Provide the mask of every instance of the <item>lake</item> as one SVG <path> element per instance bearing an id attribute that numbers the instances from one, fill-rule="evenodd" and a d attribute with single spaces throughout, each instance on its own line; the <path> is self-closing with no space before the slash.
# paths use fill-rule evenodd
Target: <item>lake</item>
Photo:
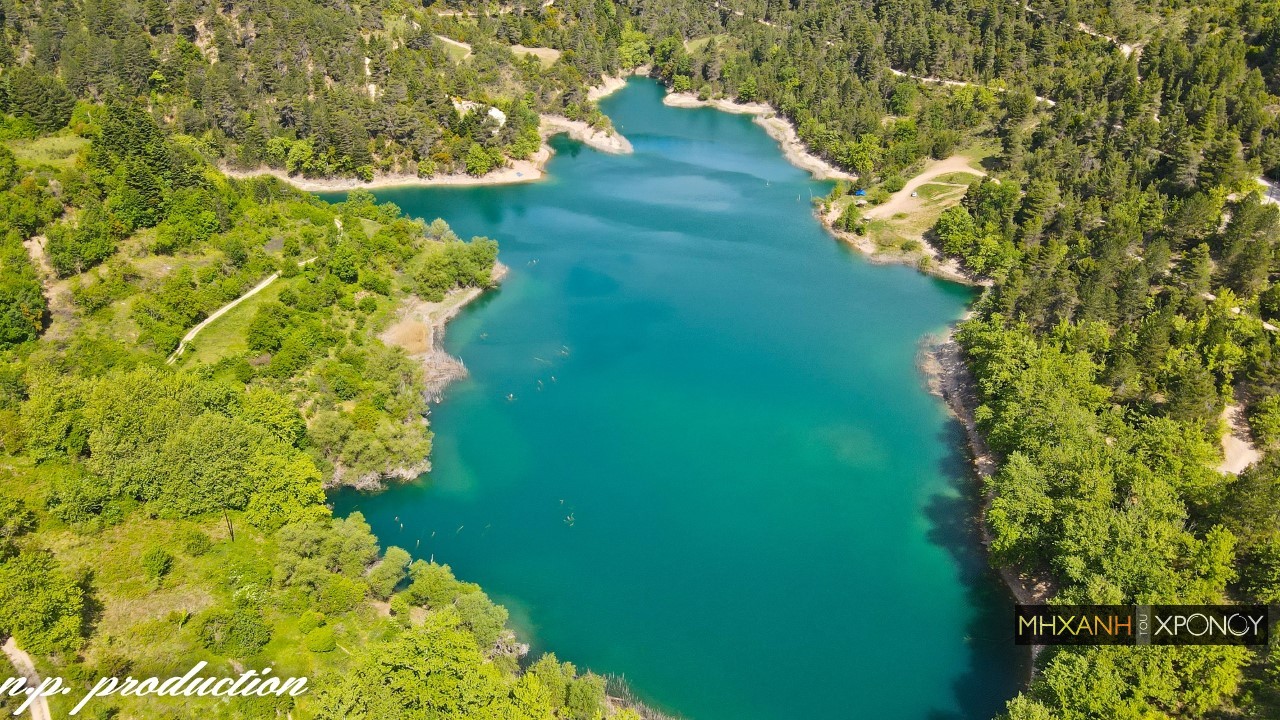
<path id="1" fill-rule="evenodd" d="M 382 542 L 452 566 L 459 578 L 476 582 L 507 607 L 524 642 L 593 671 L 624 676 L 639 698 L 658 708 L 696 720 L 790 720 L 822 718 L 986 718 L 999 711 L 1026 676 L 1026 652 L 1012 645 L 1012 598 L 986 563 L 974 523 L 977 490 L 965 459 L 962 430 L 926 388 L 916 363 L 921 340 L 960 318 L 973 291 L 897 266 L 870 264 L 825 233 L 812 213 L 811 199 L 831 189 L 786 162 L 775 142 L 747 116 L 665 107 L 657 82 L 635 79 L 600 105 L 636 149 L 633 155 L 609 156 L 557 137 L 546 180 L 520 186 L 382 189 L 376 195 L 423 219 L 445 218 L 460 235 L 495 237 L 511 275 L 449 325 L 446 345 L 471 371 L 432 412 L 434 470 L 420 481 L 373 495 L 344 492 L 332 498 L 339 515 L 362 511 Z"/>

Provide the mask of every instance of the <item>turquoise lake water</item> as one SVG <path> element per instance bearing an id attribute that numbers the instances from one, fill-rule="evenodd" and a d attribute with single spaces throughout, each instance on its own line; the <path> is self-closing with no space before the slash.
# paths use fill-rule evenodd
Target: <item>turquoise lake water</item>
<path id="1" fill-rule="evenodd" d="M 746 116 L 664 107 L 657 83 L 635 79 L 601 106 L 634 145 L 635 155 L 609 156 L 558 137 L 545 181 L 517 186 L 384 190 L 376 194 L 417 217 L 446 219 L 459 234 L 495 237 L 511 275 L 449 325 L 446 345 L 471 371 L 432 412 L 434 470 L 421 481 L 374 495 L 335 495 L 336 512 L 363 511 L 382 542 L 446 564 L 507 606 L 524 641 L 596 672 L 623 675 L 638 695 L 653 706 L 696 720 L 790 720 L 824 718 L 986 718 L 1001 710 L 1025 674 L 1025 653 L 1012 646 L 1012 599 L 987 566 L 973 526 L 975 485 L 966 469 L 961 430 L 926 388 L 916 365 L 920 340 L 961 317 L 972 291 L 901 267 L 871 265 L 822 231 L 809 201 L 830 189 L 786 162 L 775 142 Z"/>

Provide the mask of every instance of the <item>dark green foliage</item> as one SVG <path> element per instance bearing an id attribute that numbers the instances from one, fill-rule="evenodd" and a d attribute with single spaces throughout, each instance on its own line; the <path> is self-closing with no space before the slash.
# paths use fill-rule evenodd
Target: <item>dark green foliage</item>
<path id="1" fill-rule="evenodd" d="M 43 326 L 47 305 L 41 284 L 24 248 L 19 243 L 5 241 L 0 247 L 0 348 L 36 339 Z"/>
<path id="2" fill-rule="evenodd" d="M 51 132 L 66 126 L 76 99 L 59 78 L 31 67 L 18 66 L 8 76 L 8 111 L 15 115 L 31 120 L 35 127 L 42 132 Z"/>

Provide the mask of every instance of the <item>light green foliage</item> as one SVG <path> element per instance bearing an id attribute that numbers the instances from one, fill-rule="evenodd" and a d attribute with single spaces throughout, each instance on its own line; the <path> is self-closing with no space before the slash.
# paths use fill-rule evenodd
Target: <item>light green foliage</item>
<path id="1" fill-rule="evenodd" d="M 605 681 L 603 677 L 590 673 L 580 676 L 569 683 L 567 699 L 565 706 L 568 716 L 574 720 L 593 720 L 600 717 L 606 701 L 605 690 Z"/>
<path id="2" fill-rule="evenodd" d="M 456 287 L 488 287 L 491 283 L 491 274 L 497 254 L 497 246 L 495 242 L 486 238 L 476 238 L 467 244 L 451 239 L 430 248 L 419 258 L 412 273 L 417 283 L 416 292 L 427 300 L 440 301 L 446 292 Z"/>
<path id="3" fill-rule="evenodd" d="M 412 604 L 427 606 L 431 608 L 440 608 L 453 603 L 461 595 L 479 592 L 479 588 L 471 584 L 457 581 L 448 565 L 439 565 L 420 560 L 412 562 L 409 568 L 410 585 L 403 593 Z"/>
<path id="4" fill-rule="evenodd" d="M 846 232 L 856 232 L 860 226 L 862 220 L 860 207 L 853 203 L 848 203 L 841 213 L 837 222 L 837 226 Z"/>
<path id="5" fill-rule="evenodd" d="M 1046 663 L 1042 674 L 1029 693 L 1010 702 L 1006 720 L 1039 720 L 1046 717 L 1073 720 L 1100 717 L 1160 717 L 1181 710 L 1198 716 L 1214 708 L 1236 691 L 1241 679 L 1239 669 L 1248 655 L 1246 648 L 1215 646 L 1168 647 L 1143 648 L 1144 652 L 1135 652 L 1132 648 L 1103 646 L 1054 653 Z M 1141 684 L 1131 682 L 1134 677 L 1144 678 Z M 1053 713 L 1048 708 L 1060 708 Z"/>
<path id="6" fill-rule="evenodd" d="M 516 682 L 504 676 L 494 663 L 487 663 L 472 633 L 465 631 L 456 612 L 449 609 L 428 614 L 422 626 L 415 627 L 359 652 L 352 669 L 340 677 L 324 678 L 317 699 L 317 718 L 337 720 L 369 720 L 393 717 L 417 720 L 446 717 L 463 717 L 480 720 L 549 720 L 556 705 L 549 701 L 549 693 L 540 686 L 539 677 L 532 672 Z M 595 695 L 580 692 L 584 707 Z M 599 713 L 601 705 L 592 709 Z"/>
<path id="7" fill-rule="evenodd" d="M 192 557 L 200 557 L 208 553 L 212 548 L 212 542 L 206 534 L 198 530 L 191 528 L 187 528 L 178 536 L 183 552 Z"/>
<path id="8" fill-rule="evenodd" d="M 214 609 L 206 613 L 198 620 L 199 638 L 204 647 L 214 652 L 236 658 L 250 657 L 260 651 L 271 640 L 271 631 L 259 611 L 255 608 L 243 604 L 235 607 Z"/>
<path id="9" fill-rule="evenodd" d="M 984 181 L 970 188 L 962 204 L 943 211 L 933 230 L 944 252 L 959 257 L 970 270 L 979 275 L 1000 275 L 1017 259 L 1018 253 L 1012 242 L 1014 212 L 1018 206 L 1018 188 L 1010 183 L 995 183 Z"/>
<path id="10" fill-rule="evenodd" d="M 300 413 L 287 398 L 268 388 L 259 386 L 248 389 L 240 403 L 241 417 L 252 424 L 259 426 L 267 430 L 279 440 L 289 445 L 298 445 L 305 436 L 306 424 Z"/>
<path id="11" fill-rule="evenodd" d="M 368 580 L 371 591 L 375 597 L 385 599 L 390 597 L 398 584 L 406 578 L 411 558 L 408 552 L 398 547 L 393 546 L 387 548 L 382 559 L 369 573 Z"/>
<path id="12" fill-rule="evenodd" d="M 13 636 L 22 649 L 38 655 L 75 651 L 83 645 L 85 595 L 80 583 L 67 575 L 50 553 L 32 550 L 23 552 L 0 562 L 0 633 Z"/>
<path id="13" fill-rule="evenodd" d="M 623 68 L 631 68 L 639 66 L 649 61 L 649 53 L 650 49 L 647 35 L 643 32 L 634 28 L 629 21 L 621 31 L 621 41 L 618 48 L 619 60 Z"/>
<path id="14" fill-rule="evenodd" d="M 316 628 L 307 633 L 305 639 L 305 644 L 308 650 L 317 653 L 325 653 L 333 651 L 337 646 L 336 638 L 332 627 L 325 626 Z"/>
<path id="15" fill-rule="evenodd" d="M 482 591 L 460 595 L 455 602 L 455 607 L 464 625 L 474 634 L 481 649 L 491 648 L 498 640 L 505 628 L 508 617 L 506 609 L 493 603 Z"/>
<path id="16" fill-rule="evenodd" d="M 166 550 L 159 547 L 148 549 L 142 556 L 142 567 L 149 580 L 158 581 L 168 574 L 172 568 L 174 557 Z"/>
<path id="17" fill-rule="evenodd" d="M 298 631 L 304 634 L 308 634 L 315 629 L 325 625 L 326 621 L 324 614 L 313 610 L 304 611 L 299 620 Z"/>
<path id="18" fill-rule="evenodd" d="M 36 517 L 23 500 L 0 492 L 0 557 L 4 557 L 16 552 L 15 541 L 20 537 L 36 529 Z"/>

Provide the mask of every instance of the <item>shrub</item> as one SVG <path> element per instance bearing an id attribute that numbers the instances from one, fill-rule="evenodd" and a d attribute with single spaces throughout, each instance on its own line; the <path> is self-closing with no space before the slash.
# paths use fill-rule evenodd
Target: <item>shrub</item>
<path id="1" fill-rule="evenodd" d="M 243 657 L 255 654 L 271 640 L 271 630 L 259 612 L 251 608 L 240 606 L 233 609 L 219 609 L 208 612 L 201 623 L 199 634 L 201 645 L 214 652 L 233 657 Z"/>
<path id="2" fill-rule="evenodd" d="M 406 576 L 406 571 L 411 559 L 408 552 L 400 548 L 392 546 L 385 551 L 383 559 L 369 574 L 367 579 L 374 596 L 385 600 L 394 592 L 395 588 Z"/>
<path id="3" fill-rule="evenodd" d="M 320 586 L 317 590 L 316 605 L 317 609 L 327 614 L 338 614 L 350 611 L 363 599 L 368 588 L 364 583 L 339 575 L 330 575 Z"/>
<path id="4" fill-rule="evenodd" d="M 305 635 L 316 629 L 324 625 L 326 621 L 325 614 L 313 610 L 309 610 L 302 613 L 299 622 L 299 631 Z"/>
<path id="5" fill-rule="evenodd" d="M 148 550 L 142 557 L 142 567 L 147 578 L 153 581 L 159 580 L 166 576 L 172 569 L 173 557 L 166 549 L 155 547 Z"/>
<path id="6" fill-rule="evenodd" d="M 336 639 L 332 627 L 324 626 L 314 629 L 306 635 L 305 642 L 307 649 L 313 652 L 322 653 L 333 651 L 336 647 Z"/>
<path id="7" fill-rule="evenodd" d="M 475 635 L 478 645 L 482 648 L 491 647 L 496 643 L 504 630 L 508 615 L 506 609 L 493 603 L 483 591 L 463 595 L 457 599 L 455 606 L 465 625 Z"/>
<path id="8" fill-rule="evenodd" d="M 192 557 L 199 557 L 209 552 L 212 548 L 212 541 L 206 534 L 198 530 L 191 528 L 187 528 L 179 532 L 178 539 L 183 552 Z"/>

